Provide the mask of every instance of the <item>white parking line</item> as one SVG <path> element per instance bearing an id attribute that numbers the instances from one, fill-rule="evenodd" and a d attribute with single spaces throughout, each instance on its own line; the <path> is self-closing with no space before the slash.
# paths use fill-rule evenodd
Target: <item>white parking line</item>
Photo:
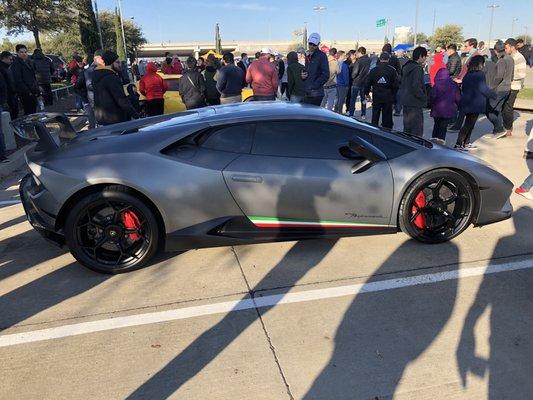
<path id="1" fill-rule="evenodd" d="M 351 285 L 321 289 L 317 289 L 285 294 L 269 295 L 252 299 L 246 299 L 170 310 L 119 317 L 74 324 L 33 331 L 4 335 L 0 335 L 0 347 L 2 347 L 104 331 L 128 327 L 144 325 L 236 311 L 285 304 L 348 296 L 365 293 L 376 292 L 453 280 L 469 277 L 533 268 L 533 260 L 527 260 L 487 266 L 469 268 L 430 274 Z"/>
<path id="2" fill-rule="evenodd" d="M 0 205 L 11 205 L 20 203 L 20 200 L 6 200 L 4 201 L 0 201 Z"/>

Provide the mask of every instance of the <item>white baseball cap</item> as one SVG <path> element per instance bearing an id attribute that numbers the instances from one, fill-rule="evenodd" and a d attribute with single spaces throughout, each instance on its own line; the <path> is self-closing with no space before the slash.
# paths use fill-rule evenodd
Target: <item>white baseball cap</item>
<path id="1" fill-rule="evenodd" d="M 308 41 L 308 43 L 311 43 L 316 45 L 317 46 L 318 46 L 321 40 L 321 38 L 319 34 L 317 33 L 313 33 L 309 36 Z"/>
<path id="2" fill-rule="evenodd" d="M 262 48 L 261 53 L 262 54 L 273 54 L 272 50 L 269 48 Z"/>

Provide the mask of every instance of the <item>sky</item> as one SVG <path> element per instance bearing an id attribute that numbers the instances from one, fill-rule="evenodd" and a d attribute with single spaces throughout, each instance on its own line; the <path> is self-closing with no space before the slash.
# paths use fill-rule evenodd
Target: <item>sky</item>
<path id="1" fill-rule="evenodd" d="M 148 42 L 158 43 L 165 42 L 212 41 L 214 36 L 214 24 L 219 22 L 222 41 L 290 40 L 293 31 L 302 27 L 306 21 L 309 33 L 319 30 L 325 40 L 353 40 L 380 39 L 384 37 L 384 29 L 375 27 L 376 19 L 390 18 L 391 32 L 393 26 L 414 26 L 416 0 L 338 0 L 334 1 L 272 0 L 267 1 L 255 0 L 232 1 L 228 0 L 122 0 L 124 18 L 133 18 L 142 28 Z M 420 0 L 418 31 L 430 35 L 432 31 L 434 12 L 436 12 L 436 27 L 450 22 L 462 25 L 465 37 L 488 38 L 491 11 L 487 6 L 492 2 L 481 0 Z M 533 34 L 533 0 L 492 0 L 499 6 L 494 13 L 493 39 L 510 37 L 513 18 L 518 18 L 514 31 L 515 35 L 525 33 L 524 26 L 529 24 L 528 34 Z M 97 0 L 99 10 L 114 9 L 118 0 Z M 312 9 L 317 5 L 327 8 L 319 13 Z M 0 37 L 5 36 L 5 31 L 0 30 Z"/>

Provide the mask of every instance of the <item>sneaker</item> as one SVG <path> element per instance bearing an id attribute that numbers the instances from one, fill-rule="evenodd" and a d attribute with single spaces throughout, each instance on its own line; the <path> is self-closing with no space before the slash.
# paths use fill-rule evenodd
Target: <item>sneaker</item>
<path id="1" fill-rule="evenodd" d="M 360 119 L 364 121 L 365 119 L 366 121 L 366 116 L 365 115 L 361 115 Z"/>
<path id="2" fill-rule="evenodd" d="M 524 197 L 529 200 L 533 200 L 533 194 L 529 191 L 521 187 L 519 187 L 515 189 L 515 193 Z"/>
<path id="3" fill-rule="evenodd" d="M 443 146 L 445 145 L 445 140 L 438 138 L 431 138 L 430 141 L 435 144 Z"/>
<path id="4" fill-rule="evenodd" d="M 478 148 L 477 146 L 471 143 L 467 143 L 464 147 L 466 148 L 464 149 L 471 150 L 477 150 Z"/>
<path id="5" fill-rule="evenodd" d="M 495 136 L 495 139 L 501 139 L 506 137 L 510 137 L 512 136 L 512 132 L 510 131 L 505 131 Z"/>
<path id="6" fill-rule="evenodd" d="M 460 151 L 465 152 L 469 151 L 466 148 L 460 145 L 457 145 L 457 143 L 454 147 L 454 149 Z"/>

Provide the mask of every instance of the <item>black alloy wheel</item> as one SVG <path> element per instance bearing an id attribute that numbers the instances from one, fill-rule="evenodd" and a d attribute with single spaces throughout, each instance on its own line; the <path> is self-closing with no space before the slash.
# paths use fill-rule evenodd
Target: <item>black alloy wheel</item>
<path id="1" fill-rule="evenodd" d="M 400 206 L 400 228 L 416 240 L 427 243 L 439 243 L 447 241 L 459 235 L 471 224 L 474 216 L 475 202 L 475 196 L 472 186 L 464 176 L 454 171 L 442 169 L 430 172 L 418 178 L 407 191 Z"/>
<path id="2" fill-rule="evenodd" d="M 92 194 L 81 200 L 73 209 L 68 216 L 65 226 L 65 238 L 72 254 L 83 265 L 95 271 L 113 274 L 127 272 L 143 267 L 152 258 L 158 247 L 159 230 L 157 221 L 152 210 L 124 187 L 113 186 L 101 192 Z"/>

